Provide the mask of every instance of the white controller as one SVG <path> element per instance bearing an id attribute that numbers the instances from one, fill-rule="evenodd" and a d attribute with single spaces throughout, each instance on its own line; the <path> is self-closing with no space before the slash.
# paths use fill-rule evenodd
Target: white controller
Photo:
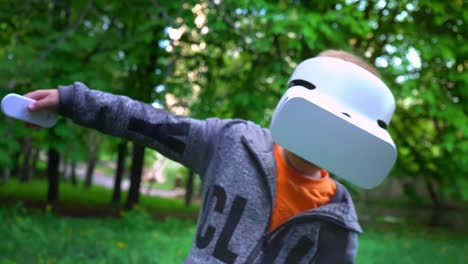
<path id="1" fill-rule="evenodd" d="M 30 112 L 27 106 L 36 101 L 35 100 L 16 94 L 8 94 L 2 99 L 1 104 L 1 109 L 4 114 L 10 117 L 21 120 L 39 126 L 46 128 L 49 128 L 53 126 L 57 123 L 57 114 L 51 111 L 45 110 L 40 111 L 36 112 Z"/>

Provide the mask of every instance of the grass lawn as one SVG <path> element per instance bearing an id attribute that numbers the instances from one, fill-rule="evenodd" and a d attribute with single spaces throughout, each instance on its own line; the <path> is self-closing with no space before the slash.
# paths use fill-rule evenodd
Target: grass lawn
<path id="1" fill-rule="evenodd" d="M 23 206 L 10 206 L 0 207 L 0 217 L 2 221 L 0 228 L 0 235 L 2 239 L 0 243 L 0 263 L 181 263 L 188 252 L 195 232 L 195 223 L 191 220 L 180 220 L 172 218 L 156 221 L 143 212 L 136 210 L 124 214 L 120 219 L 112 218 L 103 219 L 89 218 L 85 219 L 69 218 L 61 218 L 44 211 L 28 212 Z M 458 235 L 438 233 L 429 234 L 419 231 L 413 231 L 406 229 L 396 229 L 369 229 L 360 239 L 359 253 L 357 259 L 357 263 L 458 263 L 466 263 L 468 248 L 465 237 Z"/>
<path id="2" fill-rule="evenodd" d="M 365 233 L 359 238 L 359 249 L 356 263 L 361 263 L 384 264 L 388 263 L 409 264 L 443 264 L 441 263 L 459 264 L 468 263 L 468 237 L 465 235 L 452 233 L 439 229 L 431 230 L 424 227 L 415 227 L 394 225 L 390 225 L 386 227 L 374 227 L 370 226 L 365 229 Z"/>
<path id="3" fill-rule="evenodd" d="M 181 201 L 142 196 L 141 205 L 131 212 L 120 211 L 119 207 L 109 209 L 110 190 L 94 187 L 86 191 L 80 186 L 76 187 L 66 184 L 60 184 L 61 202 L 53 206 L 45 204 L 45 184 L 39 180 L 24 184 L 12 180 L 7 185 L 0 185 L 0 202 L 9 201 L 0 205 L 0 264 L 9 263 L 181 263 L 189 251 L 195 228 L 194 216 L 198 210 L 198 206 L 186 207 Z M 420 263 L 468 263 L 468 239 L 466 234 L 457 234 L 441 229 L 430 229 L 426 227 L 401 224 L 363 223 L 365 233 L 360 237 L 357 263 L 397 263 L 401 264 Z M 119 212 L 115 217 L 98 217 L 84 218 L 68 217 L 68 211 L 63 215 L 60 209 L 97 212 L 105 210 L 109 213 Z M 28 209 L 13 200 L 38 203 L 43 206 L 34 206 Z M 147 212 L 157 216 L 168 215 L 171 217 L 152 217 Z M 182 220 L 170 216 L 183 216 L 186 220 Z"/>
<path id="4" fill-rule="evenodd" d="M 0 217 L 2 221 L 0 228 L 0 234 L 2 238 L 0 244 L 0 263 L 4 264 L 9 263 L 181 263 L 188 252 L 195 229 L 195 223 L 190 220 L 181 220 L 170 218 L 159 221 L 155 221 L 145 213 L 137 210 L 124 214 L 120 219 L 112 218 L 60 218 L 46 212 L 38 212 L 28 213 L 23 207 L 13 206 L 0 208 Z"/>
<path id="5" fill-rule="evenodd" d="M 24 202 L 29 206 L 42 208 L 51 207 L 56 212 L 62 215 L 79 216 L 119 216 L 126 197 L 127 192 L 122 192 L 121 204 L 111 205 L 112 190 L 107 189 L 99 186 L 93 186 L 86 190 L 80 182 L 77 186 L 73 186 L 70 182 L 61 181 L 59 187 L 59 201 L 53 205 L 48 205 L 46 201 L 47 187 L 47 181 L 42 179 L 37 179 L 24 183 L 20 182 L 15 179 L 10 179 L 7 184 L 0 184 L 0 201 L 12 203 L 19 201 Z M 151 196 L 141 195 L 139 206 L 158 217 L 173 216 L 195 219 L 199 209 L 199 205 L 186 206 L 182 200 L 178 199 L 170 199 Z"/>

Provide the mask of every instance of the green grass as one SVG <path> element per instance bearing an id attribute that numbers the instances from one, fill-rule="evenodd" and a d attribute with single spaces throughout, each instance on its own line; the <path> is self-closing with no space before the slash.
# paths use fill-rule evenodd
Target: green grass
<path id="1" fill-rule="evenodd" d="M 60 218 L 46 211 L 28 210 L 19 205 L 0 206 L 0 217 L 2 221 L 0 228 L 0 235 L 2 239 L 0 243 L 0 263 L 169 263 L 181 263 L 189 251 L 195 232 L 195 223 L 191 220 L 184 221 L 172 218 L 164 220 L 154 220 L 146 213 L 140 209 L 126 213 L 119 219 L 112 218 L 104 219 L 88 219 Z M 356 263 L 397 263 L 401 264 L 420 263 L 467 263 L 467 255 L 468 249 L 465 236 L 436 231 L 429 232 L 401 227 L 397 228 L 368 228 L 367 232 L 359 238 L 359 251 Z"/>
<path id="2" fill-rule="evenodd" d="M 90 189 L 85 189 L 80 185 L 75 187 L 67 183 L 60 183 L 60 202 L 50 206 L 45 202 L 46 182 L 42 180 L 34 180 L 25 184 L 12 179 L 7 185 L 0 185 L 0 201 L 9 201 L 0 206 L 0 264 L 7 263 L 181 263 L 189 251 L 195 232 L 195 217 L 199 206 L 186 207 L 182 201 L 142 196 L 140 205 L 130 212 L 124 212 L 109 205 L 111 191 L 95 186 Z M 465 232 L 455 233 L 442 228 L 434 229 L 423 225 L 417 226 L 402 222 L 395 223 L 365 222 L 363 225 L 365 232 L 359 239 L 359 250 L 356 263 L 397 263 L 401 264 L 422 263 L 468 263 L 468 237 Z M 68 210 L 85 211 L 93 213 L 99 212 L 112 214 L 118 211 L 117 217 L 95 218 L 77 218 L 63 217 L 69 214 L 61 214 L 60 208 L 68 208 Z M 28 209 L 14 201 L 39 204 Z M 186 220 L 177 219 L 170 216 L 191 216 Z M 155 219 L 149 215 L 169 216 Z"/>
<path id="3" fill-rule="evenodd" d="M 28 212 L 21 206 L 0 207 L 0 217 L 2 221 L 0 228 L 0 234 L 2 238 L 0 242 L 0 263 L 181 263 L 187 254 L 195 231 L 195 225 L 193 221 L 189 220 L 184 221 L 172 218 L 161 221 L 155 221 L 144 212 L 136 210 L 127 213 L 120 219 L 109 218 L 105 219 L 85 219 L 59 218 L 47 212 Z"/>
<path id="4" fill-rule="evenodd" d="M 59 201 L 53 207 L 64 210 L 87 211 L 85 210 L 96 211 L 102 211 L 103 213 L 115 211 L 123 207 L 127 192 L 122 193 L 122 200 L 120 204 L 111 206 L 112 191 L 103 187 L 97 186 L 93 186 L 86 190 L 80 182 L 76 187 L 68 182 L 61 181 L 59 187 Z M 46 201 L 47 187 L 47 181 L 42 179 L 37 179 L 24 183 L 20 182 L 15 179 L 10 179 L 7 184 L 0 184 L 0 200 L 5 201 L 14 202 L 21 201 L 29 204 L 48 206 Z M 199 205 L 186 206 L 182 200 L 178 199 L 170 199 L 151 196 L 141 195 L 139 206 L 144 209 L 159 216 L 171 215 L 195 218 L 199 209 Z"/>
<path id="5" fill-rule="evenodd" d="M 359 238 L 359 252 L 355 263 L 367 263 L 384 264 L 388 263 L 409 264 L 417 264 L 421 263 L 428 264 L 437 264 L 442 263 L 459 264 L 468 263 L 468 239 L 466 235 L 458 234 L 441 229 L 432 229 L 422 226 L 418 227 L 414 227 L 402 225 L 389 225 L 384 228 L 369 226 Z"/>

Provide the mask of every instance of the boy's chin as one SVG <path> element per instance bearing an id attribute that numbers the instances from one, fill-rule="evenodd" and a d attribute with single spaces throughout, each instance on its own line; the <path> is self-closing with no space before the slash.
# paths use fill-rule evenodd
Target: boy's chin
<path id="1" fill-rule="evenodd" d="M 290 155 L 294 157 L 294 158 L 302 163 L 307 164 L 309 166 L 317 168 L 318 170 L 322 169 L 322 168 L 311 162 L 306 160 L 299 156 L 286 149 L 285 149 Z"/>

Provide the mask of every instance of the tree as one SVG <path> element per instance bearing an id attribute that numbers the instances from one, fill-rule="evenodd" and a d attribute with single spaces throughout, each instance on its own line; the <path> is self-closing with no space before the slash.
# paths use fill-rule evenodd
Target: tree
<path id="1" fill-rule="evenodd" d="M 23 163 L 21 171 L 21 178 L 20 176 L 21 181 L 25 182 L 29 180 L 30 179 L 31 167 L 31 163 L 32 145 L 32 141 L 31 137 L 26 136 L 24 139 L 23 144 Z"/>
<path id="2" fill-rule="evenodd" d="M 388 1 L 385 6 L 371 8 L 369 19 L 379 26 L 373 33 L 377 35 L 369 41 L 366 48 L 374 51 L 372 57 L 382 69 L 397 99 L 397 110 L 390 131 L 394 136 L 399 149 L 399 158 L 393 175 L 402 180 L 408 196 L 422 196 L 416 193 L 414 186 L 422 182 L 426 186 L 429 197 L 435 207 L 443 206 L 449 199 L 457 201 L 468 199 L 467 178 L 461 175 L 468 175 L 467 117 L 465 113 L 467 109 L 461 102 L 467 99 L 467 93 L 459 87 L 465 86 L 468 78 L 463 65 L 467 58 L 466 51 L 457 47 L 463 47 L 462 29 L 463 5 L 460 1 L 442 4 L 425 1 Z"/>
<path id="3" fill-rule="evenodd" d="M 127 153 L 127 141 L 123 141 L 118 144 L 118 148 L 117 153 L 118 151 L 117 165 L 115 174 L 114 187 L 112 199 L 112 203 L 119 203 L 121 198 L 121 183 L 124 171 L 125 160 Z"/>
<path id="4" fill-rule="evenodd" d="M 59 198 L 59 171 L 60 155 L 56 149 L 52 147 L 52 148 L 49 149 L 48 154 L 47 172 L 48 178 L 48 184 L 47 201 L 52 203 L 56 202 Z"/>
<path id="5" fill-rule="evenodd" d="M 192 170 L 188 170 L 188 174 L 187 181 L 186 185 L 185 202 L 186 205 L 190 205 L 192 201 L 194 188 L 194 177 L 195 175 L 193 171 Z"/>
<path id="6" fill-rule="evenodd" d="M 89 135 L 88 150 L 89 148 L 88 155 L 88 160 L 86 168 L 85 179 L 85 180 L 84 184 L 85 188 L 90 188 L 92 184 L 92 180 L 96 164 L 98 161 L 99 147 L 101 143 L 101 138 L 97 131 L 91 131 L 90 130 Z"/>
<path id="7" fill-rule="evenodd" d="M 195 5 L 191 11 L 204 22 L 194 25 L 186 22 L 177 29 L 185 33 L 171 39 L 171 48 L 174 58 L 183 56 L 184 60 L 175 61 L 174 74 L 168 81 L 166 89 L 175 95 L 178 104 L 189 108 L 192 115 L 202 118 L 211 116 L 247 118 L 266 125 L 280 95 L 285 91 L 287 78 L 297 63 L 327 48 L 344 49 L 363 56 L 380 68 L 386 82 L 391 88 L 397 100 L 397 110 L 390 128 L 399 149 L 399 158 L 392 175 L 403 183 L 409 197 L 414 197 L 416 186 L 423 181 L 435 206 L 443 204 L 441 195 L 454 200 L 467 200 L 468 189 L 467 180 L 468 160 L 466 103 L 467 93 L 459 87 L 466 86 L 466 54 L 463 35 L 466 35 L 463 4 L 459 1 L 444 4 L 425 1 L 389 1 L 374 3 L 366 1 L 341 1 L 335 4 L 291 1 L 281 1 L 273 3 L 269 1 L 231 1 L 215 2 L 209 1 Z"/>
<path id="8" fill-rule="evenodd" d="M 424 183 L 431 203 L 439 207 L 449 201 L 468 201 L 468 165 L 467 90 L 462 88 L 467 84 L 467 48 L 464 42 L 466 31 L 466 5 L 461 1 L 438 2 L 409 0 L 367 1 L 361 0 L 328 2 L 284 0 L 278 1 L 187 1 L 183 3 L 152 0 L 145 2 L 124 2 L 64 1 L 34 2 L 2 1 L 0 18 L 0 85 L 8 89 L 0 91 L 0 96 L 12 91 L 23 93 L 37 87 L 55 87 L 59 84 L 68 84 L 74 80 L 82 80 L 95 89 L 126 95 L 147 103 L 154 103 L 177 114 L 184 114 L 197 118 L 216 117 L 249 119 L 267 127 L 276 102 L 287 88 L 287 80 L 297 63 L 328 48 L 343 49 L 363 56 L 378 67 L 397 100 L 397 110 L 389 129 L 398 147 L 399 157 L 391 177 L 402 183 L 409 197 L 426 197 L 416 191 L 418 185 Z M 6 173 L 14 167 L 13 153 L 19 151 L 23 137 L 19 133 L 23 128 L 11 122 L 0 128 L 0 165 Z M 55 140 L 48 132 L 41 132 L 32 136 L 39 149 L 46 149 L 53 144 L 61 153 L 71 144 L 79 128 L 62 121 L 54 129 L 60 138 Z M 138 174 L 137 164 L 143 164 L 144 152 L 140 149 L 140 154 L 134 151 L 134 172 Z M 138 176 L 134 174 L 132 183 L 139 184 Z M 78 149 L 85 148 L 85 144 L 78 144 Z"/>

